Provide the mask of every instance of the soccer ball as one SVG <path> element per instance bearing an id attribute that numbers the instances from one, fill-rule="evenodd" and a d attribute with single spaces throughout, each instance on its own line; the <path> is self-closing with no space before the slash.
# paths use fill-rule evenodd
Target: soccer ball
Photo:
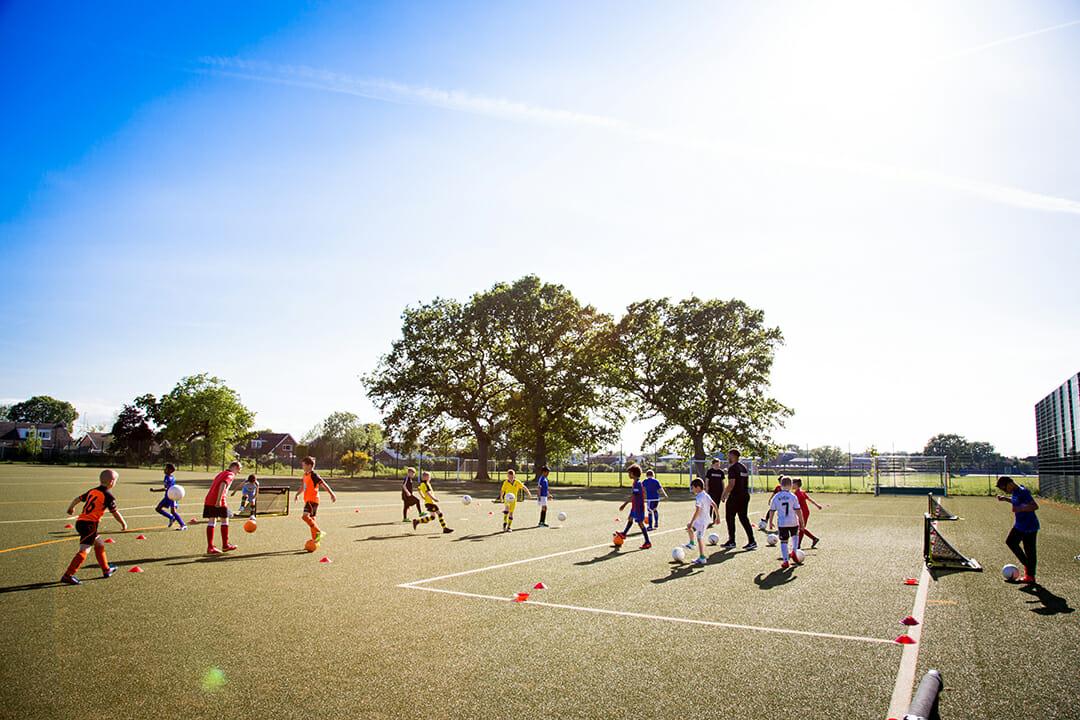
<path id="1" fill-rule="evenodd" d="M 510 504 L 516 502 L 516 496 L 513 492 L 509 492 L 504 496 L 504 500 L 506 504 Z"/>
<path id="2" fill-rule="evenodd" d="M 767 522 L 765 518 L 761 518 L 758 522 L 757 526 L 759 530 L 765 531 L 767 528 Z"/>
<path id="3" fill-rule="evenodd" d="M 461 499 L 464 505 L 468 505 L 471 504 L 472 500 L 471 496 L 466 494 L 467 495 L 463 495 Z"/>
<path id="4" fill-rule="evenodd" d="M 177 502 L 183 499 L 185 495 L 185 489 L 179 485 L 174 485 L 167 490 L 167 495 L 168 499 Z"/>
<path id="5" fill-rule="evenodd" d="M 720 539 L 718 533 L 710 533 L 707 538 L 708 545 L 714 546 L 718 544 Z"/>
<path id="6" fill-rule="evenodd" d="M 778 542 L 778 536 L 774 533 L 769 533 L 766 539 L 767 545 L 771 546 L 775 546 Z"/>
<path id="7" fill-rule="evenodd" d="M 250 518 L 243 524 L 243 529 L 248 533 L 254 533 L 257 528 L 257 524 L 255 519 Z"/>
<path id="8" fill-rule="evenodd" d="M 671 554 L 674 561 L 680 563 L 684 562 L 686 557 L 686 553 L 684 548 L 680 546 L 673 549 Z"/>
<path id="9" fill-rule="evenodd" d="M 1002 569 L 1002 574 L 1006 581 L 1016 581 L 1020 576 L 1020 570 L 1016 565 L 1010 564 L 1006 564 Z"/>
<path id="10" fill-rule="evenodd" d="M 565 522 L 567 518 L 567 514 L 564 512 L 559 512 L 557 516 L 559 521 L 561 522 Z"/>
<path id="11" fill-rule="evenodd" d="M 801 549 L 795 549 L 793 553 L 794 558 L 797 562 L 802 563 L 805 561 L 806 556 L 805 552 Z"/>
<path id="12" fill-rule="evenodd" d="M 319 545 L 312 539 L 308 539 L 304 544 L 304 548 L 307 552 L 312 553 L 318 549 Z"/>
<path id="13" fill-rule="evenodd" d="M 623 545 L 625 538 L 620 532 L 614 532 L 612 541 L 615 547 L 620 547 Z"/>

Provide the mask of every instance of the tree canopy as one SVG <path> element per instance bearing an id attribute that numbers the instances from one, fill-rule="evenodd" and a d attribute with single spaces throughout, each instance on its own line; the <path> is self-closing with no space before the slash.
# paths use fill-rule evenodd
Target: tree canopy
<path id="1" fill-rule="evenodd" d="M 704 474 L 705 447 L 736 447 L 767 454 L 772 448 L 771 432 L 793 412 L 768 394 L 774 353 L 783 340 L 780 329 L 766 326 L 763 313 L 738 300 L 703 300 L 693 297 L 676 303 L 666 298 L 632 303 L 613 330 L 610 355 L 612 363 L 611 383 L 627 394 L 638 420 L 659 419 L 647 436 L 646 443 L 655 443 L 675 433 L 674 444 L 688 443 L 693 450 L 698 474 Z"/>
<path id="2" fill-rule="evenodd" d="M 159 400 L 154 401 L 152 396 L 143 396 L 136 401 L 137 405 L 152 407 L 152 412 L 146 413 L 162 427 L 161 437 L 173 443 L 189 444 L 199 440 L 207 466 L 220 457 L 231 456 L 234 445 L 249 437 L 255 416 L 242 402 L 237 392 L 228 386 L 219 378 L 203 373 L 181 379 L 173 389 Z"/>
<path id="3" fill-rule="evenodd" d="M 73 404 L 45 395 L 31 397 L 24 401 L 14 404 L 7 408 L 6 414 L 9 420 L 17 422 L 25 422 L 47 424 L 61 423 L 66 426 L 69 432 L 73 430 L 75 421 L 79 415 Z"/>
<path id="4" fill-rule="evenodd" d="M 111 431 L 113 437 L 112 441 L 111 452 L 132 458 L 137 462 L 142 462 L 149 458 L 155 435 L 142 409 L 133 404 L 125 404 L 113 425 Z"/>

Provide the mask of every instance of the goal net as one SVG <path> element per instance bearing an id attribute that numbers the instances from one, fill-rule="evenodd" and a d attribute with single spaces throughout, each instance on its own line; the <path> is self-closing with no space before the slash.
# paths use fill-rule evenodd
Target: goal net
<path id="1" fill-rule="evenodd" d="M 289 486 L 260 486 L 255 499 L 255 508 L 252 515 L 289 515 L 290 490 Z"/>
<path id="2" fill-rule="evenodd" d="M 478 460 L 471 458 L 462 458 L 460 461 L 461 472 L 465 479 L 471 480 L 477 477 L 480 465 Z M 489 477 L 496 478 L 496 464 L 494 460 L 487 461 L 487 468 Z"/>
<path id="3" fill-rule="evenodd" d="M 982 566 L 973 558 L 969 558 L 961 553 L 941 535 L 935 520 L 929 513 L 924 513 L 924 556 L 927 567 L 931 569 L 948 568 L 982 571 Z"/>
<path id="4" fill-rule="evenodd" d="M 947 467 L 946 458 L 942 456 L 900 455 L 883 455 L 873 458 L 873 475 L 875 495 L 888 494 L 925 494 L 946 495 L 947 487 Z"/>
<path id="5" fill-rule="evenodd" d="M 928 514 L 935 520 L 943 520 L 947 521 L 960 520 L 961 518 L 945 508 L 940 501 L 936 499 L 931 492 L 928 496 Z"/>

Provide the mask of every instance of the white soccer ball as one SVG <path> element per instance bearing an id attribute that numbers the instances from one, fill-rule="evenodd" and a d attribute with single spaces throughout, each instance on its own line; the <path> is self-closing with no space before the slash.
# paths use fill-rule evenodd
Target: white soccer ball
<path id="1" fill-rule="evenodd" d="M 1020 570 L 1018 566 L 1011 564 L 1005 564 L 1002 569 L 1002 574 L 1006 581 L 1016 581 L 1020 576 Z"/>
<path id="2" fill-rule="evenodd" d="M 795 549 L 793 553 L 794 558 L 797 562 L 801 563 L 805 561 L 806 556 L 805 552 L 801 549 Z"/>
<path id="3" fill-rule="evenodd" d="M 467 505 L 471 504 L 472 500 L 471 496 L 467 494 L 463 495 L 461 499 L 463 504 Z"/>
<path id="4" fill-rule="evenodd" d="M 758 525 L 758 529 L 763 531 L 767 529 L 767 522 L 765 518 L 761 518 L 758 522 L 757 527 Z"/>
<path id="5" fill-rule="evenodd" d="M 513 492 L 508 492 L 504 497 L 504 501 L 508 504 L 516 502 L 516 496 Z"/>
<path id="6" fill-rule="evenodd" d="M 766 539 L 767 545 L 772 546 L 776 546 L 779 540 L 778 536 L 774 533 L 769 533 Z"/>
<path id="7" fill-rule="evenodd" d="M 185 495 L 185 491 L 183 487 L 179 485 L 172 485 L 167 491 L 167 498 L 177 502 L 183 499 Z"/>
<path id="8" fill-rule="evenodd" d="M 707 538 L 708 545 L 714 546 L 718 544 L 720 539 L 718 533 L 710 533 Z"/>
<path id="9" fill-rule="evenodd" d="M 680 546 L 674 548 L 671 554 L 674 561 L 680 563 L 685 561 L 686 555 L 685 549 Z"/>
<path id="10" fill-rule="evenodd" d="M 564 512 L 560 511 L 557 516 L 558 520 L 561 522 L 565 522 L 567 518 L 567 514 Z"/>

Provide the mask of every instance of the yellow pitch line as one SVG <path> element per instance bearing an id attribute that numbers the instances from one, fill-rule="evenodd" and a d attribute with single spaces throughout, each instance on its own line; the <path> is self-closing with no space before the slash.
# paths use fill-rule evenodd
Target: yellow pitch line
<path id="1" fill-rule="evenodd" d="M 31 549 L 52 544 L 70 541 L 79 539 L 79 535 L 72 535 L 72 536 L 44 541 L 32 544 L 0 549 L 0 554 L 23 550 Z M 149 526 L 137 528 L 129 528 L 126 532 L 122 531 L 112 532 L 101 532 L 100 535 L 119 535 L 161 528 L 162 526 Z"/>

